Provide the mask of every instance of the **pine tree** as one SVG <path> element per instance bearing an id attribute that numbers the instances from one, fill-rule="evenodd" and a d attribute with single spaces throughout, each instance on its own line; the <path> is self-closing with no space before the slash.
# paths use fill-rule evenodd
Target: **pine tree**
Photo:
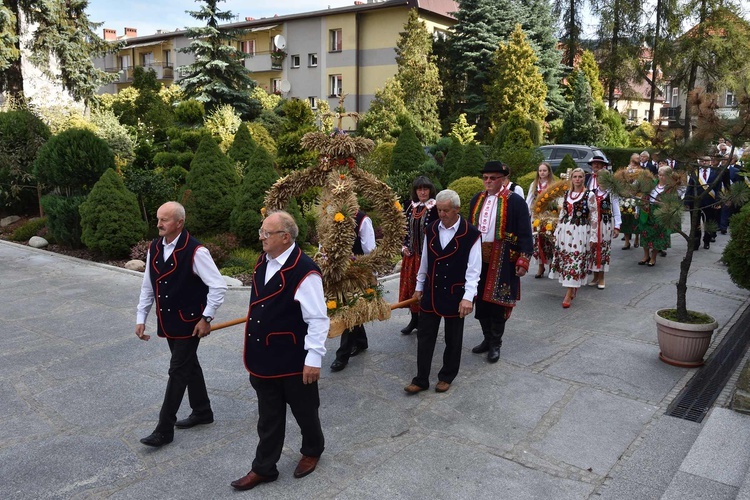
<path id="1" fill-rule="evenodd" d="M 500 43 L 498 48 L 493 55 L 493 64 L 490 70 L 489 83 L 485 88 L 487 102 L 489 106 L 490 123 L 497 129 L 514 110 L 519 112 L 541 122 L 546 117 L 547 113 L 544 103 L 547 92 L 543 79 L 536 65 L 538 60 L 519 23 L 511 34 L 507 43 Z"/>
<path id="2" fill-rule="evenodd" d="M 571 69 L 574 65 L 575 57 L 578 51 L 580 44 L 580 38 L 582 31 L 582 14 L 584 6 L 584 0 L 554 0 L 553 5 L 553 13 L 555 17 L 562 20 L 562 32 L 560 38 L 561 43 L 564 45 L 564 63 Z"/>
<path id="3" fill-rule="evenodd" d="M 415 131 L 423 144 L 433 143 L 440 137 L 440 126 L 437 103 L 442 96 L 442 88 L 435 59 L 432 53 L 432 39 L 424 22 L 419 20 L 417 9 L 411 9 L 406 23 L 397 43 L 396 49 L 396 62 L 398 67 L 395 79 L 400 83 L 405 106 L 415 123 Z"/>
<path id="4" fill-rule="evenodd" d="M 398 117 L 408 113 L 403 98 L 403 92 L 400 82 L 394 78 L 389 78 L 386 82 L 384 88 L 376 90 L 374 97 L 370 104 L 369 110 L 361 117 L 358 123 L 358 135 L 371 139 L 377 142 L 387 142 L 393 140 L 394 132 L 398 130 Z"/>
<path id="5" fill-rule="evenodd" d="M 229 227 L 229 218 L 234 205 L 236 188 L 238 184 L 238 177 L 231 160 L 222 152 L 214 139 L 206 136 L 202 141 L 191 163 L 191 167 L 186 179 L 185 190 L 185 207 L 187 215 L 188 229 L 195 234 L 204 235 L 216 234 L 227 231 Z"/>
<path id="6" fill-rule="evenodd" d="M 108 169 L 94 186 L 85 201 L 81 204 L 79 209 L 81 217 L 81 240 L 88 248 L 100 252 L 105 256 L 111 258 L 119 258 L 127 256 L 132 245 L 144 238 L 147 230 L 147 224 L 141 219 L 137 197 L 127 189 L 119 175 L 115 173 L 113 169 Z"/>
<path id="7" fill-rule="evenodd" d="M 597 118 L 594 107 L 594 103 L 588 82 L 583 72 L 579 72 L 575 84 L 575 94 L 573 97 L 573 106 L 571 110 L 565 114 L 564 119 L 563 132 L 561 142 L 566 143 L 597 145 L 604 139 L 604 128 Z"/>
<path id="8" fill-rule="evenodd" d="M 263 148 L 257 146 L 252 153 L 247 163 L 247 169 L 230 217 L 230 229 L 239 238 L 242 243 L 256 248 L 260 247 L 257 232 L 261 225 L 262 220 L 261 209 L 263 205 L 266 192 L 274 183 L 278 177 L 271 158 Z"/>
<path id="9" fill-rule="evenodd" d="M 185 99 L 194 98 L 204 103 L 208 112 L 223 104 L 232 105 L 244 120 L 253 120 L 261 113 L 261 104 L 250 95 L 256 84 L 243 64 L 244 54 L 236 48 L 236 42 L 246 31 L 237 29 L 219 28 L 219 21 L 229 21 L 233 19 L 231 11 L 220 11 L 217 5 L 221 0 L 198 0 L 205 4 L 197 11 L 187 11 L 195 20 L 206 21 L 206 27 L 186 29 L 186 36 L 192 39 L 190 46 L 180 49 L 180 52 L 194 54 L 195 62 L 180 69 L 189 73 L 179 82 L 184 89 Z"/>
<path id="10" fill-rule="evenodd" d="M 59 83 L 77 100 L 89 101 L 97 92 L 101 86 L 119 79 L 118 73 L 108 73 L 96 67 L 92 59 L 117 49 L 118 45 L 103 41 L 95 32 L 102 24 L 90 22 L 86 13 L 88 0 L 69 1 L 14 0 L 0 4 L 0 92 L 6 92 L 15 99 L 23 100 L 24 82 L 21 61 L 21 38 L 28 35 L 30 53 L 28 60 L 51 80 Z M 54 72 L 53 59 L 59 69 Z M 33 31 L 25 34 L 24 29 Z"/>

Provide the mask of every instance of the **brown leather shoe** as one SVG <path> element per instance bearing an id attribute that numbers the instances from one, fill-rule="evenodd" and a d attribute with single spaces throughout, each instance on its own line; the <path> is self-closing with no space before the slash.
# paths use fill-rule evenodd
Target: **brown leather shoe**
<path id="1" fill-rule="evenodd" d="M 441 393 L 445 392 L 449 389 L 451 384 L 444 381 L 439 381 L 436 385 L 435 390 L 436 392 Z"/>
<path id="2" fill-rule="evenodd" d="M 426 388 L 423 388 L 413 383 L 412 383 L 403 388 L 405 391 L 410 394 L 415 394 L 420 392 L 426 390 Z"/>
<path id="3" fill-rule="evenodd" d="M 274 476 L 262 476 L 250 471 L 248 474 L 241 478 L 230 483 L 232 487 L 238 490 L 249 490 L 262 483 L 275 481 L 278 478 Z"/>
<path id="4" fill-rule="evenodd" d="M 293 476 L 296 478 L 301 478 L 306 476 L 314 471 L 319 460 L 319 457 L 312 457 L 303 455 L 298 464 L 294 472 Z"/>

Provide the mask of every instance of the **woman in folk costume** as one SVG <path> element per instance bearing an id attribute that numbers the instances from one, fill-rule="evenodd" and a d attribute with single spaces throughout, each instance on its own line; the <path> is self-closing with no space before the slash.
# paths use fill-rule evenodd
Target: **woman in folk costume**
<path id="1" fill-rule="evenodd" d="M 592 244 L 597 243 L 598 227 L 598 218 L 596 197 L 594 193 L 586 189 L 584 180 L 585 174 L 581 168 L 575 168 L 570 175 L 570 187 L 565 193 L 560 203 L 559 220 L 555 230 L 555 251 L 552 266 L 553 273 L 557 275 L 559 281 L 566 289 L 566 294 L 562 304 L 562 308 L 569 308 L 578 288 L 586 284 Z"/>
<path id="2" fill-rule="evenodd" d="M 402 248 L 402 264 L 400 274 L 399 301 L 404 301 L 412 298 L 415 290 L 417 274 L 420 264 L 423 243 L 426 227 L 438 219 L 435 197 L 436 188 L 427 176 L 419 176 L 413 182 L 411 193 L 411 202 L 406 208 L 407 229 Z M 418 327 L 419 304 L 410 305 L 411 319 L 408 325 L 400 331 L 406 336 Z"/>
<path id="3" fill-rule="evenodd" d="M 533 214 L 533 210 L 538 196 L 550 185 L 558 180 L 552 172 L 550 165 L 543 161 L 538 167 L 534 181 L 531 183 L 526 200 L 530 215 Z M 533 257 L 538 261 L 538 271 L 534 278 L 541 278 L 545 271 L 545 266 L 551 263 L 554 251 L 554 243 L 550 238 L 544 237 L 538 230 L 534 234 L 534 246 Z"/>
<path id="4" fill-rule="evenodd" d="M 596 197 L 598 219 L 596 244 L 593 245 L 589 269 L 593 274 L 592 281 L 587 285 L 595 286 L 599 289 L 605 289 L 604 273 L 608 271 L 611 257 L 612 239 L 618 237 L 620 231 L 621 217 L 618 197 L 599 185 L 598 174 L 610 164 L 604 157 L 596 155 L 588 162 L 592 169 L 592 173 L 587 180 L 587 187 Z"/>
<path id="5" fill-rule="evenodd" d="M 628 251 L 631 247 L 630 238 L 634 235 L 634 245 L 637 249 L 639 245 L 639 236 L 637 214 L 637 206 L 636 199 L 632 198 L 624 198 L 619 201 L 620 206 L 621 222 L 620 231 L 624 236 L 625 245 L 621 248 Z M 637 153 L 632 153 L 628 167 L 618 169 L 614 177 L 630 184 L 634 182 L 643 168 L 640 163 L 640 155 Z"/>
<path id="6" fill-rule="evenodd" d="M 639 218 L 641 241 L 644 253 L 643 259 L 639 261 L 639 265 L 647 265 L 651 268 L 655 265 L 657 254 L 671 247 L 671 232 L 658 222 L 654 214 L 665 194 L 676 191 L 676 184 L 669 181 L 674 172 L 670 166 L 661 166 L 658 171 L 658 179 L 654 184 L 653 189 L 644 197 Z"/>

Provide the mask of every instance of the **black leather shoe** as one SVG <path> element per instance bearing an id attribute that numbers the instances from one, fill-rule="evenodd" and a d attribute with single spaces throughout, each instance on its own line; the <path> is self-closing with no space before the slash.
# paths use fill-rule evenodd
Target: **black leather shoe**
<path id="1" fill-rule="evenodd" d="M 145 445 L 155 447 L 160 447 L 167 444 L 171 443 L 173 440 L 173 436 L 167 436 L 159 432 L 153 432 L 152 434 L 144 438 L 140 439 L 140 442 Z"/>
<path id="2" fill-rule="evenodd" d="M 488 352 L 487 359 L 490 363 L 494 363 L 498 361 L 500 356 L 500 346 L 490 346 Z"/>
<path id="3" fill-rule="evenodd" d="M 478 345 L 473 348 L 472 349 L 472 353 L 479 354 L 484 353 L 488 351 L 490 347 L 489 342 L 485 339 Z"/>
<path id="4" fill-rule="evenodd" d="M 411 320 L 407 326 L 400 330 L 400 332 L 404 335 L 408 335 L 418 328 L 418 318 L 417 316 L 413 314 Z"/>
<path id="5" fill-rule="evenodd" d="M 200 425 L 210 424 L 214 422 L 213 416 L 209 417 L 200 418 L 195 416 L 191 414 L 191 415 L 184 419 L 178 420 L 175 424 L 176 428 L 185 429 Z"/>
<path id="6" fill-rule="evenodd" d="M 663 250 L 660 250 L 659 253 L 660 256 L 665 257 L 667 256 L 667 252 Z"/>
<path id="7" fill-rule="evenodd" d="M 710 242 L 716 242 L 716 238 L 717 237 L 713 236 L 710 238 Z"/>
<path id="8" fill-rule="evenodd" d="M 337 372 L 342 370 L 346 367 L 347 363 L 337 360 L 336 360 L 331 364 L 330 368 L 332 372 Z"/>
<path id="9" fill-rule="evenodd" d="M 723 229 L 720 231 L 722 235 L 726 235 L 727 234 L 727 230 L 725 229 Z"/>
<path id="10" fill-rule="evenodd" d="M 352 349 L 350 356 L 356 356 L 367 350 L 367 347 L 354 346 Z"/>
<path id="11" fill-rule="evenodd" d="M 710 249 L 710 244 L 709 242 L 705 242 L 703 248 L 706 249 Z"/>

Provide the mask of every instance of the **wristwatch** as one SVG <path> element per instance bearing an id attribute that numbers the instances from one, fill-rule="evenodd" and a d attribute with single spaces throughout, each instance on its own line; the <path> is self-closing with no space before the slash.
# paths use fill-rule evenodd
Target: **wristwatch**
<path id="1" fill-rule="evenodd" d="M 202 318 L 205 322 L 210 324 L 213 319 L 213 317 L 204 315 Z"/>

